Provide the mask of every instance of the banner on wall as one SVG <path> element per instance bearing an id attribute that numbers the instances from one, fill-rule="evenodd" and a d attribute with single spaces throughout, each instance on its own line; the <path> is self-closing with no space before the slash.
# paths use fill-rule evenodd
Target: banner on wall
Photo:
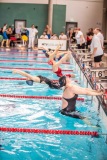
<path id="1" fill-rule="evenodd" d="M 43 39 L 38 39 L 38 47 L 43 47 L 48 49 L 49 48 L 54 50 L 54 48 L 55 50 L 57 46 L 60 45 L 61 45 L 61 49 L 59 50 L 66 50 L 67 41 L 65 40 L 57 40 Z"/>
<path id="2" fill-rule="evenodd" d="M 21 29 L 24 27 L 26 27 L 26 20 L 16 20 L 15 18 L 14 22 L 15 32 L 17 34 L 21 34 Z"/>

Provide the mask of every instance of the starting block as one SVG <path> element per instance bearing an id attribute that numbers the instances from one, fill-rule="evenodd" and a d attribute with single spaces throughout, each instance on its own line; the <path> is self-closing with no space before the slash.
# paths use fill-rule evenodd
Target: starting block
<path id="1" fill-rule="evenodd" d="M 90 68 L 90 70 L 92 77 L 101 78 L 105 78 L 106 77 L 105 72 L 107 71 L 107 67 L 103 67 L 99 68 Z"/>
<path id="2" fill-rule="evenodd" d="M 76 53 L 76 57 L 79 59 L 80 58 L 89 59 L 91 57 L 91 53 L 87 53 L 81 52 L 83 53 Z"/>
<path id="3" fill-rule="evenodd" d="M 74 51 L 74 52 L 79 53 L 83 53 L 83 50 L 85 54 L 86 53 L 90 51 L 87 49 L 79 49 L 75 48 Z"/>
<path id="4" fill-rule="evenodd" d="M 85 65 L 86 66 L 92 67 L 93 60 L 90 58 L 87 59 L 83 58 L 82 57 L 82 61 Z"/>

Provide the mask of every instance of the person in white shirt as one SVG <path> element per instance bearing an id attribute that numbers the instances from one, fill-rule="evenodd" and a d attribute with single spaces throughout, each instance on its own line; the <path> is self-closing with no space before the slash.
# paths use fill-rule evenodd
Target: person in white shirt
<path id="1" fill-rule="evenodd" d="M 59 39 L 62 40 L 67 40 L 67 37 L 62 31 L 60 35 L 59 34 Z"/>
<path id="2" fill-rule="evenodd" d="M 58 40 L 58 38 L 56 34 L 53 34 L 50 39 L 53 40 Z"/>
<path id="3" fill-rule="evenodd" d="M 7 24 L 4 24 L 3 28 L 3 32 L 5 32 L 7 29 Z"/>
<path id="4" fill-rule="evenodd" d="M 91 57 L 94 58 L 94 67 L 96 68 L 100 67 L 100 62 L 102 61 L 103 51 L 100 40 L 96 34 L 94 34 L 94 37 L 92 33 L 91 32 L 89 36 L 90 38 L 91 40 L 92 38 L 91 46 L 90 47 L 92 55 Z M 94 32 L 95 33 L 95 29 Z"/>
<path id="5" fill-rule="evenodd" d="M 30 47 L 34 48 L 35 36 L 38 32 L 38 31 L 35 27 L 35 25 L 32 25 L 31 28 L 24 28 L 29 31 L 29 41 L 28 48 L 32 48 Z"/>
<path id="6" fill-rule="evenodd" d="M 100 29 L 99 28 L 95 28 L 94 32 L 98 37 L 100 40 L 102 48 L 103 50 L 104 46 L 103 47 L 104 44 L 104 38 L 103 34 L 102 34 Z"/>
<path id="7" fill-rule="evenodd" d="M 48 39 L 48 35 L 47 37 L 46 32 L 43 32 L 43 35 L 40 36 L 40 39 Z"/>
<path id="8" fill-rule="evenodd" d="M 76 31 L 75 39 L 76 37 L 77 45 L 78 49 L 85 49 L 85 39 L 83 34 L 80 30 L 80 28 L 76 28 L 75 33 Z"/>

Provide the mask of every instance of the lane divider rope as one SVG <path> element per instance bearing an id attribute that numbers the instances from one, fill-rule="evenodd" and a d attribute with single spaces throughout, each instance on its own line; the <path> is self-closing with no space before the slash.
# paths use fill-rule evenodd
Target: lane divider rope
<path id="1" fill-rule="evenodd" d="M 62 97 L 59 97 L 55 96 L 57 97 L 53 96 L 34 96 L 22 95 L 18 95 L 4 94 L 0 94 L 0 97 L 15 98 L 28 99 L 45 99 L 58 100 L 62 100 Z M 81 97 L 82 98 L 77 98 L 78 101 L 82 101 L 82 103 L 85 99 Z"/>
<path id="2" fill-rule="evenodd" d="M 23 60 L 0 60 L 0 62 L 29 62 L 42 63 L 49 63 L 47 62 L 38 61 L 34 60 L 36 61 L 30 60 L 31 61 Z M 61 64 L 71 64 L 68 62 L 64 63 Z"/>
<path id="3" fill-rule="evenodd" d="M 54 134 L 69 135 L 85 135 L 89 136 L 98 137 L 99 133 L 98 135 L 98 132 L 94 131 L 84 131 L 70 130 L 60 130 L 46 129 L 37 129 L 23 128 L 14 128 L 0 127 L 0 131 L 3 132 L 17 132 L 26 133 L 30 133 L 45 134 Z"/>
<path id="4" fill-rule="evenodd" d="M 27 58 L 25 57 L 29 58 L 27 57 L 32 58 L 48 58 L 44 56 L 39 56 L 39 57 L 35 55 L 36 56 L 30 56 L 26 55 L 28 56 L 14 56 L 14 58 Z M 13 55 L 12 57 L 9 55 L 3 55 L 5 56 L 0 56 L 0 58 L 2 58 L 6 57 L 13 58 Z"/>
<path id="5" fill-rule="evenodd" d="M 29 54 L 44 54 L 42 51 L 42 50 L 29 51 L 24 52 L 26 51 L 22 51 L 18 49 L 16 50 L 12 50 L 8 51 L 8 53 L 12 53 L 14 55 L 15 54 L 19 54 L 23 53 L 27 54 L 31 53 Z M 6 53 L 7 53 L 7 50 L 3 51 L 0 49 L 1 52 Z M 19 52 L 20 51 L 22 52 Z M 0 55 L 1 55 L 1 54 L 0 53 Z"/>
<path id="6" fill-rule="evenodd" d="M 7 67 L 2 67 L 0 66 L 1 69 L 20 69 L 24 70 L 22 69 L 27 70 L 47 70 L 52 71 L 52 69 L 46 68 L 19 68 Z M 74 70 L 63 70 L 61 70 L 66 72 L 67 71 L 67 72 L 72 71 Z"/>
<path id="7" fill-rule="evenodd" d="M 12 78 L 4 77 L 0 77 L 0 80 L 26 80 L 26 78 Z"/>

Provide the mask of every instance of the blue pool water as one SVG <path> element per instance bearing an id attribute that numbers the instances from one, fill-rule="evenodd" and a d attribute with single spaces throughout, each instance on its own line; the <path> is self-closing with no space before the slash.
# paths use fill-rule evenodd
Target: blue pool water
<path id="1" fill-rule="evenodd" d="M 19 133 L 6 133 L 0 132 L 0 143 L 2 146 L 0 152 L 0 160 L 57 160 L 55 159 L 64 160 L 107 160 L 107 145 L 103 137 L 96 138 L 89 136 L 80 136 L 60 135 L 56 135 Z M 88 118 L 92 124 L 92 126 L 86 124 L 81 120 L 68 117 L 61 115 L 59 111 L 61 107 L 61 101 L 59 100 L 28 99 L 0 98 L 0 126 L 10 127 L 29 128 L 48 129 L 71 130 L 84 130 L 97 131 L 101 133 L 103 124 L 98 116 L 98 114 L 95 110 L 95 104 L 91 102 L 91 97 L 84 96 L 85 100 L 84 102 L 78 101 L 76 106 L 79 111 L 84 115 L 88 117 Z M 30 95 L 49 96 L 62 96 L 62 90 L 57 90 L 48 88 L 45 84 L 34 84 L 34 86 L 28 86 L 25 81 L 13 80 L 0 80 L 1 85 L 0 86 L 0 94 Z M 47 64 L 35 64 L 38 59 L 36 59 L 34 64 L 33 62 L 31 66 L 29 66 L 29 62 L 21 63 L 17 62 L 5 63 L 0 62 L 0 66 L 4 66 L 11 67 L 15 68 L 16 66 L 20 68 L 21 67 L 26 68 L 25 71 L 29 71 L 32 75 L 43 75 L 52 79 L 58 79 L 56 75 L 50 71 L 35 70 L 27 70 L 27 68 L 52 68 Z M 12 71 L 8 69 L 0 69 L 0 77 L 13 77 L 22 78 L 21 76 L 16 74 L 12 74 Z M 60 68 L 67 69 L 73 69 L 76 76 L 76 80 L 80 81 L 79 73 L 75 72 L 74 64 L 68 65 L 63 64 Z M 12 53 L 8 52 L 8 57 L 3 58 L 6 60 L 10 59 L 11 60 L 23 60 L 20 58 L 12 58 Z M 80 85 L 85 87 L 86 84 L 80 83 Z M 48 60 L 42 58 L 41 60 L 46 62 Z M 6 52 L 1 52 L 1 54 L 7 54 Z M 0 61 L 2 59 L 0 55 Z M 29 60 L 26 57 L 25 60 Z M 69 71 L 64 73 L 70 73 Z M 95 128 L 94 126 L 100 126 Z M 18 57 L 19 52 L 16 56 Z M 73 81 L 74 84 L 78 85 Z"/>

